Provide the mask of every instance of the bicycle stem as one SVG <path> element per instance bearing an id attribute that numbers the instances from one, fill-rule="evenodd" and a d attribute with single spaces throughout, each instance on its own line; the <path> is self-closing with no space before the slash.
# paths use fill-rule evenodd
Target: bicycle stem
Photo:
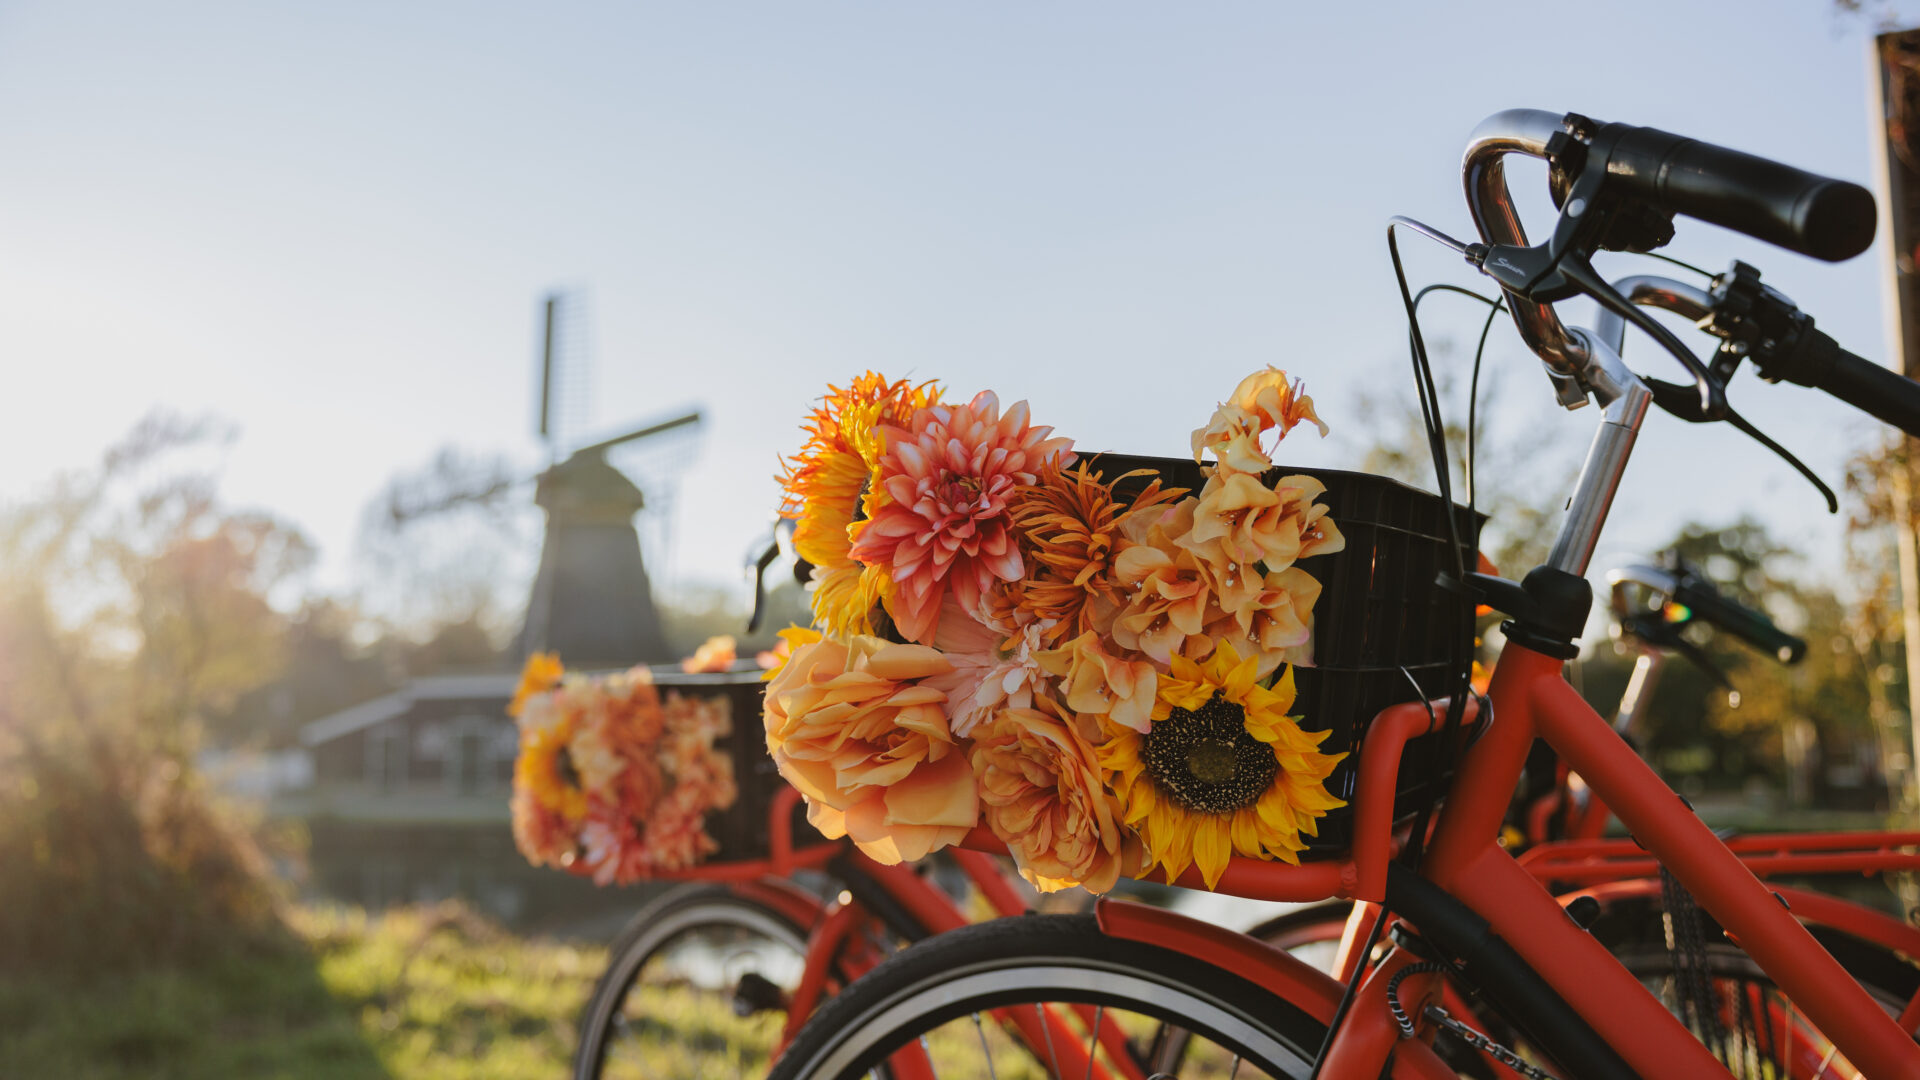
<path id="1" fill-rule="evenodd" d="M 1588 387 L 1605 412 L 1596 433 L 1546 565 L 1577 576 L 1585 575 L 1653 395 L 1643 382 L 1625 367 L 1614 348 L 1584 330 L 1574 329 L 1570 335 L 1580 343 L 1583 359 L 1575 369 L 1580 382 Z"/>

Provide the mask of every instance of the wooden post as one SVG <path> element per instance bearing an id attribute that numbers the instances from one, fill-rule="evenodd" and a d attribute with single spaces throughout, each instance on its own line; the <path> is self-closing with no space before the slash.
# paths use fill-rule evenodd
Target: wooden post
<path id="1" fill-rule="evenodd" d="M 1916 274 L 1914 222 L 1920 221 L 1920 161 L 1914 153 L 1920 136 L 1920 29 L 1880 34 L 1873 43 L 1871 60 L 1875 75 L 1870 81 L 1870 108 L 1875 134 L 1870 141 L 1876 159 L 1881 234 L 1886 237 L 1889 262 L 1885 283 L 1886 337 L 1888 362 L 1909 377 L 1920 377 L 1920 274 Z M 1904 800 L 1907 811 L 1920 807 L 1920 788 L 1914 783 L 1920 763 L 1920 545 L 1916 544 L 1913 510 L 1915 439 L 1905 436 L 1892 458 L 1890 489 L 1900 575 L 1910 731 Z"/>

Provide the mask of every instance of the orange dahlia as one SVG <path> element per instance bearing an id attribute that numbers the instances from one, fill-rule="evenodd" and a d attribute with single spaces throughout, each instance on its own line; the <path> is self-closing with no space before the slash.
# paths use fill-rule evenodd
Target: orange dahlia
<path id="1" fill-rule="evenodd" d="M 893 588 L 885 603 L 898 631 L 909 640 L 930 644 L 944 598 L 951 589 L 963 610 L 976 610 L 994 583 L 1021 579 L 1025 569 L 1014 533 L 1009 503 L 1020 486 L 1034 484 L 1043 469 L 1071 460 L 1070 439 L 1049 438 L 1052 428 L 1030 426 L 1027 403 L 1019 401 L 1003 414 L 993 393 L 984 391 L 963 405 L 934 405 L 917 411 L 906 425 L 880 428 L 885 444 L 878 463 L 876 492 L 887 497 L 867 501 L 870 518 L 856 536 L 850 553 L 856 561 L 882 570 Z"/>
<path id="2" fill-rule="evenodd" d="M 938 388 L 931 382 L 916 386 L 867 371 L 844 389 L 834 387 L 803 425 L 808 441 L 794 458 L 784 462 L 782 513 L 797 518 L 793 541 L 796 552 L 814 566 L 813 610 L 819 622 L 836 635 L 873 632 L 869 614 L 882 599 L 886 576 L 877 568 L 863 566 L 852 559 L 849 551 L 877 499 L 885 499 L 873 481 L 882 446 L 882 427 L 906 425 L 916 411 L 938 401 Z"/>

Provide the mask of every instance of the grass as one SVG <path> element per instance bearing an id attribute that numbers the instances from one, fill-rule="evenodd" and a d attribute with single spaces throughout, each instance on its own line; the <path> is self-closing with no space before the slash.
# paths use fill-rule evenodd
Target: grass
<path id="1" fill-rule="evenodd" d="M 514 937 L 459 907 L 407 909 L 374 918 L 353 909 L 298 909 L 290 920 L 301 944 L 275 954 L 211 960 L 193 969 L 147 971 L 93 980 L 0 978 L 0 1076 L 57 1076 L 63 1079 L 236 1077 L 394 1080 L 547 1077 L 564 1075 L 574 1047 L 574 1024 L 605 958 L 603 950 Z"/>

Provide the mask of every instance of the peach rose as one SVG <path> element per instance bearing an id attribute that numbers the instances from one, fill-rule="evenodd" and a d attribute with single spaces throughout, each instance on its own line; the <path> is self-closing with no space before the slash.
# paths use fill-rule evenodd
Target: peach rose
<path id="1" fill-rule="evenodd" d="M 916 859 L 960 841 L 980 818 L 972 772 L 947 724 L 945 693 L 920 681 L 950 672 L 953 666 L 931 647 L 889 643 L 874 637 L 853 636 L 847 644 L 824 638 L 798 647 L 768 685 L 764 716 L 769 750 L 783 776 L 809 800 L 809 821 L 827 837 L 850 836 L 867 855 L 887 864 Z"/>
<path id="2" fill-rule="evenodd" d="M 1141 863 L 1141 850 L 1122 823 L 1118 804 L 1102 784 L 1095 750 L 1057 715 L 1057 706 L 1043 697 L 1034 709 L 1012 708 L 1002 710 L 976 732 L 970 752 L 988 827 L 1007 845 L 1023 877 L 1044 892 L 1079 886 L 1098 893 L 1110 890 L 1121 875 L 1136 873 Z"/>

